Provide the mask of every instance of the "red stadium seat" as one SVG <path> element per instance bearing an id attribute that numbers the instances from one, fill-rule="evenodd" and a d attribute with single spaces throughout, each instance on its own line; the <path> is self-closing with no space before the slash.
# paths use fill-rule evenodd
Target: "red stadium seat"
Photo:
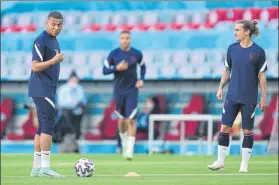
<path id="1" fill-rule="evenodd" d="M 271 7 L 266 9 L 268 10 L 270 16 L 270 20 L 273 19 L 278 19 L 278 7 Z"/>
<path id="2" fill-rule="evenodd" d="M 264 112 L 264 113 L 263 117 L 258 126 L 258 127 L 261 132 L 260 134 L 254 135 L 254 139 L 257 140 L 267 139 L 271 134 L 274 122 L 274 116 L 273 116 L 276 110 L 277 102 L 278 104 L 278 93 L 275 93 L 272 98 L 270 103 Z"/>
<path id="3" fill-rule="evenodd" d="M 207 22 L 206 20 L 207 24 L 211 25 L 214 24 L 215 24 L 220 21 L 223 21 L 228 20 L 228 10 L 226 9 L 216 9 L 208 13 L 207 18 Z"/>
<path id="4" fill-rule="evenodd" d="M 227 20 L 236 21 L 241 20 L 243 19 L 243 15 L 245 10 L 242 8 L 235 8 L 228 10 L 227 16 Z"/>
<path id="5" fill-rule="evenodd" d="M 105 26 L 105 30 L 110 31 L 112 32 L 117 30 L 118 26 L 113 24 L 108 24 Z"/>
<path id="6" fill-rule="evenodd" d="M 156 23 L 153 27 L 155 30 L 162 31 L 166 29 L 167 27 L 167 25 L 163 23 Z"/>
<path id="7" fill-rule="evenodd" d="M 22 27 L 20 26 L 15 25 L 8 27 L 6 30 L 6 32 L 21 32 L 22 31 Z"/>
<path id="8" fill-rule="evenodd" d="M 30 140 L 34 139 L 35 133 L 36 135 L 37 128 L 34 127 L 33 122 L 33 115 L 32 111 L 29 111 L 28 117 L 26 121 L 24 121 L 23 125 L 22 123 L 22 127 L 23 133 L 21 134 L 13 133 L 9 133 L 7 136 L 8 139 L 11 140 L 21 140 L 25 139 Z"/>
<path id="9" fill-rule="evenodd" d="M 13 100 L 9 98 L 4 98 L 1 103 L 1 138 L 6 129 L 10 119 L 12 115 L 13 105 Z"/>
<path id="10" fill-rule="evenodd" d="M 33 32 L 37 30 L 35 29 L 37 29 L 35 25 L 29 24 L 31 25 L 24 26 L 22 30 L 23 31 L 29 32 Z"/>
<path id="11" fill-rule="evenodd" d="M 124 31 L 129 31 L 133 30 L 134 26 L 129 24 L 123 24 L 122 26 L 121 24 L 121 29 Z"/>
<path id="12" fill-rule="evenodd" d="M 113 100 L 110 105 L 104 111 L 102 120 L 98 123 L 99 134 L 87 133 L 85 133 L 84 138 L 87 140 L 92 140 L 109 139 L 114 139 L 116 138 L 117 128 L 117 118 L 113 118 L 114 111 L 114 107 L 115 105 Z"/>
<path id="13" fill-rule="evenodd" d="M 171 22 L 170 27 L 172 30 L 180 30 L 186 25 L 182 24 L 172 23 Z"/>
<path id="14" fill-rule="evenodd" d="M 136 24 L 136 28 L 140 30 L 141 31 L 145 31 L 149 30 L 150 26 L 150 25 L 145 24 L 141 23 L 137 25 Z"/>
<path id="15" fill-rule="evenodd" d="M 1 27 L 1 32 L 5 32 L 7 29 L 7 27 L 5 26 L 1 26 L 0 29 Z"/>
<path id="16" fill-rule="evenodd" d="M 244 19 L 251 20 L 259 20 L 260 18 L 262 9 L 260 8 L 250 8 L 246 10 L 245 11 L 243 17 Z"/>
<path id="17" fill-rule="evenodd" d="M 278 19 L 278 8 L 276 7 L 272 7 L 265 9 L 261 12 L 260 19 L 264 21 L 269 21 L 273 19 Z"/>
<path id="18" fill-rule="evenodd" d="M 191 23 L 193 22 L 186 24 L 186 28 L 191 30 L 195 30 L 199 29 L 201 25 L 197 23 Z"/>
<path id="19" fill-rule="evenodd" d="M 201 114 L 203 113 L 204 105 L 204 97 L 201 95 L 193 95 L 190 101 L 188 106 L 183 109 L 182 112 L 184 114 Z M 185 131 L 185 135 L 188 136 L 195 136 L 197 132 L 198 127 L 200 122 L 198 121 L 186 121 Z M 168 140 L 179 140 L 180 138 L 180 134 L 179 135 L 175 135 L 167 133 L 164 137 Z M 176 129 L 179 131 L 178 133 L 180 133 L 180 128 L 181 123 L 180 121 L 177 125 Z"/>
<path id="20" fill-rule="evenodd" d="M 103 28 L 101 26 L 96 24 L 91 24 L 93 25 L 88 25 L 83 28 L 83 31 L 96 32 L 101 30 Z"/>

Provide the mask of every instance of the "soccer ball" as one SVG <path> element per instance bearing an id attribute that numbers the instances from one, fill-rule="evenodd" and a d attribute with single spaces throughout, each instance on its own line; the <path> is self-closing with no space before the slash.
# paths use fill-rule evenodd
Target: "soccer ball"
<path id="1" fill-rule="evenodd" d="M 95 170 L 94 166 L 93 161 L 90 160 L 85 158 L 82 158 L 77 161 L 77 162 L 74 166 L 74 170 L 77 176 L 82 177 L 91 177 L 93 174 Z"/>

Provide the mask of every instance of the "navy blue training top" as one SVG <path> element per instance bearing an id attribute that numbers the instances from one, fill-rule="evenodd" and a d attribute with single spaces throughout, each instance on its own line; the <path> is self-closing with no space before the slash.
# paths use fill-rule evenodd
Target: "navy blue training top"
<path id="1" fill-rule="evenodd" d="M 60 63 L 56 63 L 47 69 L 43 71 L 37 72 L 31 71 L 31 73 L 28 86 L 28 95 L 31 97 L 54 97 L 56 92 L 59 77 L 60 67 Z M 40 62 L 44 62 L 49 60 L 53 58 L 56 54 L 56 50 L 60 51 L 59 43 L 58 43 L 57 39 L 44 30 L 36 39 L 33 45 L 32 56 L 32 60 L 36 60 Z"/>
<path id="2" fill-rule="evenodd" d="M 230 45 L 227 52 L 227 58 L 225 62 L 225 66 L 230 68 L 231 73 L 229 86 L 227 94 L 227 98 L 242 104 L 250 104 L 257 105 L 258 89 L 258 84 L 259 80 L 258 77 L 259 73 L 267 70 L 267 66 L 265 52 L 262 48 L 255 43 L 253 43 L 250 47 L 246 48 L 241 47 L 240 42 L 235 43 Z"/>
<path id="3" fill-rule="evenodd" d="M 104 75 L 114 73 L 114 92 L 117 93 L 123 94 L 131 92 L 132 90 L 136 90 L 135 86 L 138 79 L 137 74 L 137 64 L 139 64 L 141 68 L 140 75 L 140 79 L 144 81 L 146 71 L 146 67 L 144 61 L 142 61 L 143 57 L 142 52 L 134 48 L 130 48 L 130 50 L 128 51 L 124 51 L 120 48 L 117 48 L 110 52 L 110 53 L 104 63 L 103 72 Z M 116 67 L 122 60 L 124 60 L 129 63 L 128 64 L 128 69 L 125 71 L 118 71 L 117 72 Z"/>

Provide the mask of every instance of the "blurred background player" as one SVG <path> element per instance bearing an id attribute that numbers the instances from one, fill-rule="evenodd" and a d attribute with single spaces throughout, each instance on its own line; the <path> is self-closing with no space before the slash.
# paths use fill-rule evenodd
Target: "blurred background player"
<path id="1" fill-rule="evenodd" d="M 61 177 L 63 176 L 50 169 L 50 155 L 52 139 L 52 135 L 54 130 L 56 110 L 55 109 L 55 97 L 58 81 L 60 69 L 60 62 L 62 62 L 64 58 L 63 53 L 60 53 L 60 48 L 56 37 L 62 29 L 63 17 L 61 13 L 53 10 L 48 16 L 46 23 L 46 29 L 35 40 L 33 47 L 32 70 L 29 82 L 28 95 L 33 98 L 33 100 L 36 106 L 39 123 L 39 126 L 34 141 L 34 156 L 33 167 L 31 172 L 31 176 L 36 177 L 40 176 L 53 177 Z"/>
<path id="2" fill-rule="evenodd" d="M 81 124 L 82 118 L 84 114 L 84 108 L 86 104 L 87 100 L 84 90 L 83 86 L 79 84 L 79 79 L 74 70 L 70 75 L 68 81 L 59 88 L 57 94 L 57 100 L 58 98 L 57 104 L 59 111 L 59 120 L 55 127 L 55 132 L 56 142 L 61 142 L 59 146 L 59 152 L 78 152 L 78 146 L 76 140 L 78 140 L 80 136 Z"/>
<path id="3" fill-rule="evenodd" d="M 103 74 L 106 75 L 114 73 L 114 98 L 116 103 L 115 110 L 115 114 L 119 117 L 118 123 L 118 127 L 122 145 L 122 152 L 124 157 L 131 160 L 133 156 L 135 139 L 136 131 L 136 123 L 135 121 L 138 108 L 138 88 L 143 87 L 146 67 L 142 59 L 143 57 L 142 52 L 130 46 L 130 31 L 122 31 L 120 34 L 120 48 L 117 48 L 110 52 L 109 55 L 104 63 L 103 70 Z M 141 66 L 140 79 L 138 79 L 137 74 L 137 64 Z"/>
<path id="4" fill-rule="evenodd" d="M 260 84 L 261 94 L 260 102 L 259 106 L 262 112 L 264 111 L 267 105 L 266 98 L 267 98 L 266 91 L 266 74 L 267 66 L 265 52 L 261 47 L 251 40 L 252 35 L 259 36 L 259 29 L 256 21 L 243 20 L 236 22 L 235 29 L 235 34 L 237 42 L 229 46 L 227 53 L 227 58 L 225 62 L 225 68 L 216 97 L 220 100 L 222 100 L 222 90 L 228 81 L 231 81 L 228 90 L 227 95 L 223 109 L 221 129 L 218 140 L 218 160 L 211 165 L 207 166 L 210 170 L 223 170 L 225 158 L 229 144 L 229 133 L 232 127 L 234 121 L 239 111 L 241 111 L 242 121 L 242 127 L 244 135 L 242 146 L 242 159 L 239 172 L 248 172 L 248 163 L 252 151 L 253 143 L 253 138 L 254 118 L 257 105 L 258 87 L 258 83 Z"/>

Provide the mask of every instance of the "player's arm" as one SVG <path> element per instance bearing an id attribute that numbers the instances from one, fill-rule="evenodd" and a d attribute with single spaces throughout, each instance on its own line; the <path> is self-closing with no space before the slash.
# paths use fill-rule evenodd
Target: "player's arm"
<path id="1" fill-rule="evenodd" d="M 266 101 L 267 97 L 266 93 L 267 85 L 266 74 L 267 66 L 265 53 L 266 52 L 262 51 L 261 55 L 260 55 L 257 68 L 258 68 L 259 76 L 259 84 L 261 92 L 260 107 L 263 112 L 267 106 Z"/>
<path id="2" fill-rule="evenodd" d="M 103 73 L 104 75 L 108 75 L 115 72 L 116 71 L 116 67 L 113 63 L 112 53 L 111 52 L 105 61 L 104 60 L 103 69 Z"/>
<path id="3" fill-rule="evenodd" d="M 146 69 L 146 65 L 143 59 L 143 56 L 141 52 L 139 63 L 140 67 L 140 79 L 143 80 L 145 79 Z"/>
<path id="4" fill-rule="evenodd" d="M 223 89 L 225 85 L 226 85 L 230 78 L 230 68 L 229 67 L 225 67 L 224 71 L 223 72 L 219 87 L 219 88 Z"/>
<path id="5" fill-rule="evenodd" d="M 227 52 L 227 56 L 224 64 L 225 66 L 225 68 L 223 72 L 219 87 L 216 95 L 218 100 L 222 100 L 223 99 L 222 94 L 223 92 L 222 91 L 224 87 L 228 82 L 230 78 L 230 71 L 232 63 L 231 57 L 230 54 L 230 47 Z"/>
<path id="6" fill-rule="evenodd" d="M 55 57 L 50 60 L 46 61 L 43 61 L 44 55 L 45 46 L 43 41 L 38 40 L 36 41 L 35 42 L 33 48 L 32 65 L 32 71 L 37 72 L 43 71 L 47 69 L 51 66 L 59 62 L 63 61 L 64 57 L 63 53 L 58 53 L 58 51 L 56 51 L 56 53 Z"/>

